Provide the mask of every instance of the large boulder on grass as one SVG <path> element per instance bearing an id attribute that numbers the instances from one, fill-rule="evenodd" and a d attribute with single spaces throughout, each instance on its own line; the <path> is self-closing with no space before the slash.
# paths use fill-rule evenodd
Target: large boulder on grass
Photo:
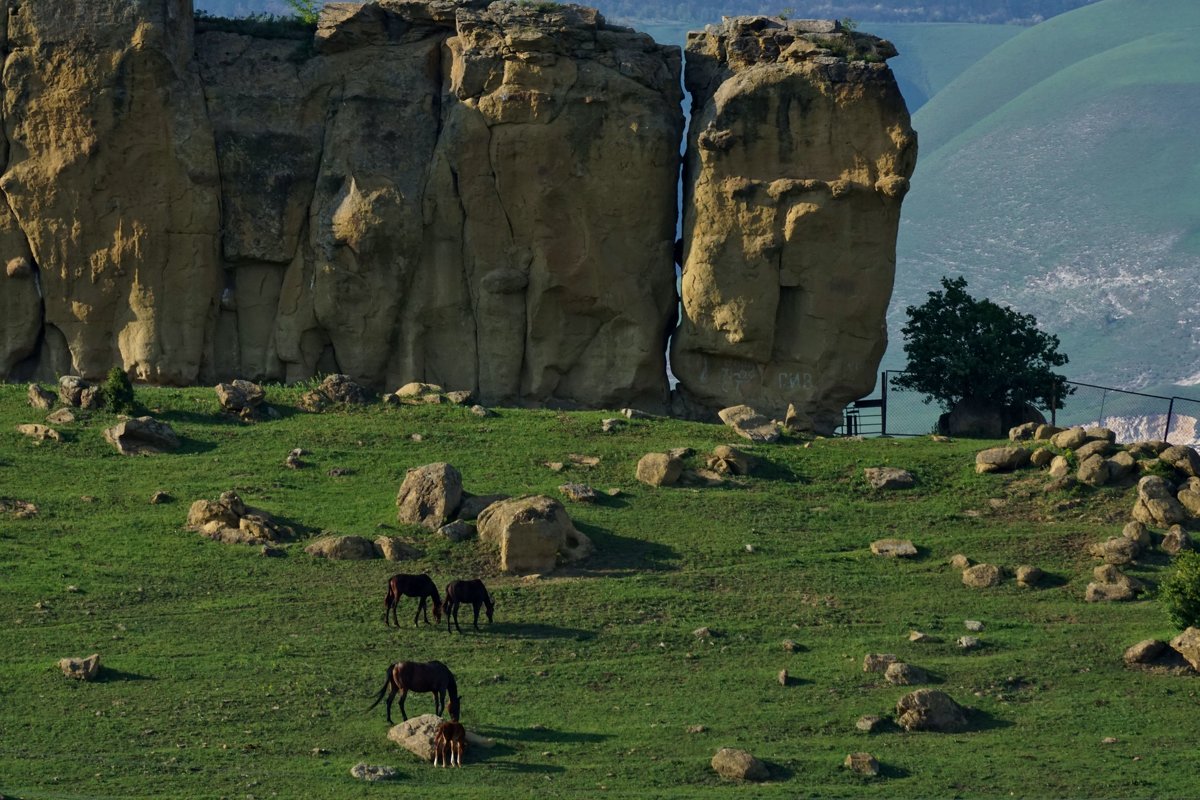
<path id="1" fill-rule="evenodd" d="M 965 710 L 947 694 L 939 690 L 927 689 L 920 689 L 902 696 L 896 705 L 897 724 L 908 731 L 956 732 L 966 729 L 968 725 Z"/>
<path id="2" fill-rule="evenodd" d="M 49 410 L 56 400 L 56 396 L 52 393 L 44 389 L 38 383 L 30 383 L 27 388 L 27 398 L 30 406 L 36 409 L 43 410 Z"/>
<path id="3" fill-rule="evenodd" d="M 1133 600 L 1144 588 L 1141 582 L 1124 574 L 1115 565 L 1106 564 L 1095 568 L 1094 573 L 1095 580 L 1086 586 L 1085 597 L 1085 602 L 1119 602 Z"/>
<path id="4" fill-rule="evenodd" d="M 892 467 L 869 467 L 864 469 L 864 476 L 871 487 L 878 490 L 895 490 L 912 488 L 915 484 L 915 479 L 911 472 L 900 468 Z"/>
<path id="5" fill-rule="evenodd" d="M 410 752 L 423 762 L 432 762 L 434 751 L 434 741 L 437 729 L 443 719 L 433 714 L 425 714 L 409 719 L 389 729 L 387 738 Z M 478 735 L 470 731 L 466 731 L 467 750 L 465 755 L 469 756 L 470 750 L 474 748 L 489 748 L 494 746 L 494 741 L 486 737 Z"/>
<path id="6" fill-rule="evenodd" d="M 84 681 L 94 680 L 100 673 L 100 657 L 98 653 L 85 658 L 74 658 L 70 657 L 61 659 L 58 664 L 64 675 L 71 678 Z"/>
<path id="7" fill-rule="evenodd" d="M 101 403 L 101 399 L 99 387 L 84 380 L 78 376 L 64 375 L 59 378 L 59 403 L 66 406 L 86 408 L 97 408 Z"/>
<path id="8" fill-rule="evenodd" d="M 639 460 L 636 469 L 636 477 L 640 482 L 653 486 L 670 486 L 678 482 L 683 472 L 683 464 L 681 460 L 667 453 L 648 453 Z"/>
<path id="9" fill-rule="evenodd" d="M 1170 641 L 1170 647 L 1179 653 L 1195 670 L 1200 671 L 1200 629 L 1193 627 L 1189 627 Z"/>
<path id="10" fill-rule="evenodd" d="M 1162 477 L 1155 475 L 1147 475 L 1140 479 L 1137 486 L 1137 496 L 1132 513 L 1133 519 L 1149 526 L 1163 528 L 1184 522 L 1187 517 L 1186 511 L 1173 494 L 1171 485 Z"/>
<path id="11" fill-rule="evenodd" d="M 1021 447 L 1000 447 L 983 450 L 976 455 L 976 471 L 980 474 L 996 472 L 1009 472 L 1023 467 L 1030 462 L 1031 451 Z"/>
<path id="12" fill-rule="evenodd" d="M 769 776 L 769 772 L 764 763 L 746 751 L 732 748 L 720 748 L 711 760 L 711 767 L 722 777 L 735 780 L 765 781 Z"/>
<path id="13" fill-rule="evenodd" d="M 261 386 L 250 381 L 238 379 L 227 383 L 219 383 L 214 389 L 220 406 L 223 411 L 240 415 L 252 415 L 265 399 L 265 392 Z"/>
<path id="14" fill-rule="evenodd" d="M 760 443 L 769 443 L 777 441 L 780 435 L 778 426 L 773 422 L 747 405 L 736 405 L 719 410 L 718 415 L 722 421 L 739 435 L 753 442 Z"/>
<path id="15" fill-rule="evenodd" d="M 964 585 L 973 588 L 988 588 L 998 586 L 1002 581 L 1003 573 L 999 566 L 985 563 L 981 563 L 967 568 L 962 572 L 962 581 Z"/>
<path id="16" fill-rule="evenodd" d="M 576 529 L 562 504 L 551 497 L 532 495 L 494 503 L 486 508 L 478 517 L 477 529 L 480 540 L 497 546 L 500 551 L 500 569 L 507 572 L 522 573 L 544 573 L 554 569 L 560 555 L 567 560 L 578 560 L 590 555 L 594 548 L 590 539 Z"/>
<path id="17" fill-rule="evenodd" d="M 408 470 L 396 497 L 397 517 L 401 523 L 417 524 L 435 531 L 453 517 L 462 499 L 462 478 L 458 470 L 444 461 L 413 468 Z"/>
<path id="18" fill-rule="evenodd" d="M 305 547 L 305 552 L 316 557 L 321 557 L 331 560 L 368 560 L 381 557 L 381 551 L 372 540 L 356 535 L 343 535 L 341 536 L 329 536 L 318 539 Z"/>
<path id="19" fill-rule="evenodd" d="M 1159 460 L 1171 466 L 1177 471 L 1186 477 L 1200 477 L 1200 455 L 1192 447 L 1178 445 L 1168 447 L 1160 452 L 1158 456 Z"/>
<path id="20" fill-rule="evenodd" d="M 144 416 L 123 421 L 104 431 L 104 436 L 122 455 L 148 455 L 168 452 L 180 448 L 181 441 L 169 425 L 148 416 Z"/>

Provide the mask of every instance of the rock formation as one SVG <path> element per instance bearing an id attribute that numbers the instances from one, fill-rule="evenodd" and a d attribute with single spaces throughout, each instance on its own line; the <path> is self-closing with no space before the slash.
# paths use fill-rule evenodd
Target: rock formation
<path id="1" fill-rule="evenodd" d="M 472 392 L 484 404 L 668 408 L 665 350 L 679 302 L 674 289 L 676 190 L 682 132 L 681 53 L 585 8 L 466 0 L 397 0 L 326 4 L 315 34 L 291 25 L 254 37 L 227 23 L 193 19 L 191 0 L 73 0 L 67 3 L 13 5 L 3 40 L 4 147 L 0 149 L 0 377 L 50 380 L 67 372 L 96 380 L 115 363 L 143 382 L 179 384 L 301 379 L 337 372 L 378 390 L 418 380 Z M 697 417 L 743 401 L 776 417 L 795 402 L 801 425 L 828 429 L 845 402 L 868 391 L 884 344 L 883 313 L 890 293 L 896 221 L 916 150 L 904 105 L 884 60 L 895 52 L 886 42 L 824 23 L 737 17 L 690 40 L 688 70 L 698 124 L 689 144 L 683 287 L 684 322 L 675 334 L 674 369 L 682 383 L 676 409 Z"/>

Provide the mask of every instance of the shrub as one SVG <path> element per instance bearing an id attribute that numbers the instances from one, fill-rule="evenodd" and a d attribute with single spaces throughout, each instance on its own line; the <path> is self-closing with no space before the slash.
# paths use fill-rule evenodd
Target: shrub
<path id="1" fill-rule="evenodd" d="M 114 413 L 131 413 L 137 410 L 138 406 L 132 384 L 127 374 L 122 368 L 115 366 L 109 370 L 105 383 L 102 388 L 102 396 L 106 407 Z"/>
<path id="2" fill-rule="evenodd" d="M 285 2 L 292 10 L 296 18 L 307 25 L 316 25 L 318 21 L 320 12 L 320 7 L 316 0 L 285 0 Z"/>
<path id="3" fill-rule="evenodd" d="M 1159 597 L 1171 622 L 1181 629 L 1191 626 L 1200 625 L 1200 553 L 1184 551 L 1174 559 L 1174 569 L 1159 585 Z"/>

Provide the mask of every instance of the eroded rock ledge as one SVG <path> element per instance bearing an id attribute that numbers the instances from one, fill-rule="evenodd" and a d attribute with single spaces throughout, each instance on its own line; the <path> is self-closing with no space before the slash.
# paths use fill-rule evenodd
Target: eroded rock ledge
<path id="1" fill-rule="evenodd" d="M 674 262 L 681 109 L 681 52 L 578 6 L 538 7 L 480 0 L 392 0 L 327 4 L 313 38 L 262 38 L 194 23 L 190 0 L 93 0 L 13 6 L 4 22 L 4 171 L 0 184 L 0 374 L 12 379 L 102 375 L 115 363 L 142 381 L 176 384 L 233 380 L 295 380 L 335 371 L 382 390 L 417 380 L 471 389 L 483 403 L 667 409 L 665 345 L 675 326 Z M 818 426 L 870 385 L 883 344 L 883 313 L 891 287 L 896 219 L 916 148 L 902 100 L 884 63 L 891 45 L 829 24 L 740 17 L 691 38 L 687 71 L 698 122 L 688 143 L 682 326 L 676 335 L 673 367 L 683 383 L 676 409 L 700 417 L 738 401 L 778 415 L 792 401 Z"/>

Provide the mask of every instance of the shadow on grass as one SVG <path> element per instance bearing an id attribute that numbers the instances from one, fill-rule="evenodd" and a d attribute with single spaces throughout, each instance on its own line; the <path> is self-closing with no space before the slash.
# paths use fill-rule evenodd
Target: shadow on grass
<path id="1" fill-rule="evenodd" d="M 100 670 L 94 682 L 98 683 L 121 682 L 146 681 L 156 681 L 156 677 L 118 670 L 104 665 Z"/>
<path id="2" fill-rule="evenodd" d="M 790 468 L 770 461 L 755 453 L 755 464 L 751 470 L 750 477 L 778 482 L 797 483 L 801 484 L 809 482 Z"/>
<path id="3" fill-rule="evenodd" d="M 481 635 L 489 631 L 499 635 L 515 638 L 548 639 L 558 638 L 567 639 L 573 639 L 581 641 L 595 638 L 597 634 L 593 631 L 540 624 L 518 624 L 497 622 L 487 626 L 481 626 Z M 462 633 L 474 632 L 467 628 L 464 628 Z"/>
<path id="4" fill-rule="evenodd" d="M 891 764 L 880 762 L 878 778 L 893 779 L 910 777 L 911 772 L 905 769 Z"/>
<path id="5" fill-rule="evenodd" d="M 974 732 L 1003 729 L 1011 727 L 1015 724 L 1011 721 L 1000 718 L 986 711 L 979 709 L 973 708 L 967 710 L 967 717 L 969 725 L 968 732 Z"/>
<path id="6" fill-rule="evenodd" d="M 496 738 L 501 738 L 524 742 L 554 743 L 565 744 L 600 742 L 613 737 L 607 734 L 561 731 L 543 727 L 533 728 L 517 728 L 501 726 L 490 726 L 480 731 L 484 735 Z"/>
<path id="7" fill-rule="evenodd" d="M 767 768 L 770 781 L 788 781 L 794 777 L 795 771 L 791 768 L 776 762 L 764 761 L 763 764 Z"/>
<path id="8" fill-rule="evenodd" d="M 676 569 L 680 557 L 677 551 L 665 545 L 640 539 L 622 536 L 600 527 L 576 521 L 575 527 L 590 538 L 596 547 L 596 553 L 582 566 L 571 570 L 571 574 L 585 577 L 595 575 L 606 577 L 628 577 L 650 571 L 668 571 Z"/>

